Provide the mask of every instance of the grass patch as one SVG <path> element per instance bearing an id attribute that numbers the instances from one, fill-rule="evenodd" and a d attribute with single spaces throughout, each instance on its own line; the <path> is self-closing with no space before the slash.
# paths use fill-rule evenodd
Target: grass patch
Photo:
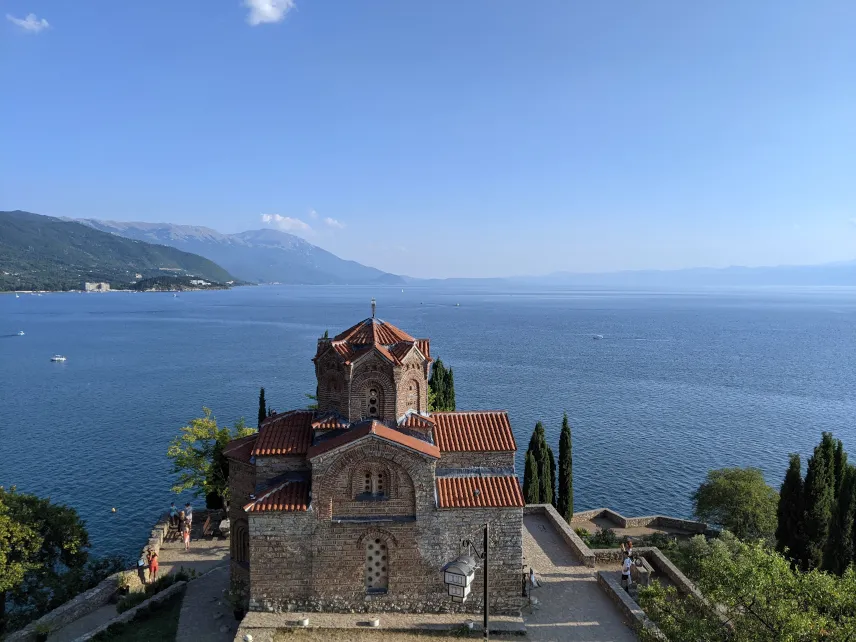
<path id="1" fill-rule="evenodd" d="M 159 603 L 144 607 L 131 622 L 114 625 L 92 639 L 96 642 L 169 642 L 174 640 L 177 630 L 183 597 L 183 593 L 179 593 Z"/>

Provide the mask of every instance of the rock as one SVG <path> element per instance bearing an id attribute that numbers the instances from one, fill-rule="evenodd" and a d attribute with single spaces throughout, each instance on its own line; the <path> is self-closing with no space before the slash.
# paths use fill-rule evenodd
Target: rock
<path id="1" fill-rule="evenodd" d="M 222 625 L 219 629 L 220 633 L 225 633 L 229 631 L 229 627 L 226 625 Z"/>

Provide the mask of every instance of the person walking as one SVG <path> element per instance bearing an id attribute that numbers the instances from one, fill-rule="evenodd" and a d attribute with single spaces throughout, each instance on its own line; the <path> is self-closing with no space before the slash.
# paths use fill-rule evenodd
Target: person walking
<path id="1" fill-rule="evenodd" d="M 629 592 L 629 589 L 631 585 L 631 573 L 632 561 L 629 553 L 625 552 L 624 560 L 622 566 L 622 577 L 621 582 L 624 589 Z"/>
<path id="2" fill-rule="evenodd" d="M 182 535 L 186 553 L 190 551 L 190 532 L 191 524 L 189 519 L 185 519 L 182 526 Z"/>
<path id="3" fill-rule="evenodd" d="M 185 518 L 189 526 L 192 526 L 193 513 L 193 509 L 190 503 L 191 502 L 187 502 L 184 508 Z"/>
<path id="4" fill-rule="evenodd" d="M 173 528 L 178 528 L 179 524 L 178 519 L 178 510 L 174 502 L 171 502 L 169 510 L 170 526 Z"/>
<path id="5" fill-rule="evenodd" d="M 151 550 L 149 558 L 149 581 L 154 583 L 157 579 L 158 573 L 158 556 L 156 552 L 152 551 Z"/>

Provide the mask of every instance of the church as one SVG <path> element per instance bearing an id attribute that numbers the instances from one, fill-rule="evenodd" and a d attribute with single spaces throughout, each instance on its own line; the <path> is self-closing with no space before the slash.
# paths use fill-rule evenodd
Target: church
<path id="1" fill-rule="evenodd" d="M 317 409 L 278 413 L 266 418 L 257 434 L 231 441 L 225 451 L 230 469 L 231 572 L 233 581 L 242 582 L 254 611 L 407 612 L 481 612 L 483 575 L 477 571 L 470 596 L 463 603 L 453 601 L 444 582 L 442 567 L 460 554 L 463 539 L 480 542 L 484 523 L 490 524 L 489 587 L 491 612 L 516 615 L 521 607 L 523 498 L 514 464 L 516 444 L 506 411 L 431 412 L 428 407 L 428 383 L 432 361 L 429 340 L 415 338 L 393 325 L 375 317 L 374 300 L 371 316 L 332 338 L 319 338 L 313 360 L 317 379 Z"/>

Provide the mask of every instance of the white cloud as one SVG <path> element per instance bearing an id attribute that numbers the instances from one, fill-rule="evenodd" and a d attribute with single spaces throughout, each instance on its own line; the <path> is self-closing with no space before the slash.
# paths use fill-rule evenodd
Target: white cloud
<path id="1" fill-rule="evenodd" d="M 296 0 L 244 0 L 243 5 L 251 10 L 246 19 L 248 24 L 255 26 L 266 23 L 276 23 L 282 21 L 285 17 L 287 13 L 296 7 Z"/>
<path id="2" fill-rule="evenodd" d="M 6 18 L 15 25 L 28 32 L 33 33 L 38 33 L 45 29 L 48 29 L 50 26 L 47 20 L 43 18 L 39 19 L 35 14 L 31 13 L 24 18 L 17 18 L 9 14 L 6 14 Z"/>
<path id="3" fill-rule="evenodd" d="M 282 216 L 278 214 L 261 214 L 261 221 L 266 224 L 270 225 L 282 231 L 312 233 L 312 227 L 300 219 Z"/>
<path id="4" fill-rule="evenodd" d="M 330 217 L 325 217 L 323 221 L 325 225 L 330 228 L 338 229 L 342 229 L 346 226 L 339 221 Z"/>
<path id="5" fill-rule="evenodd" d="M 313 209 L 311 209 L 309 213 L 309 217 L 312 219 L 317 219 L 318 215 L 316 211 Z"/>

